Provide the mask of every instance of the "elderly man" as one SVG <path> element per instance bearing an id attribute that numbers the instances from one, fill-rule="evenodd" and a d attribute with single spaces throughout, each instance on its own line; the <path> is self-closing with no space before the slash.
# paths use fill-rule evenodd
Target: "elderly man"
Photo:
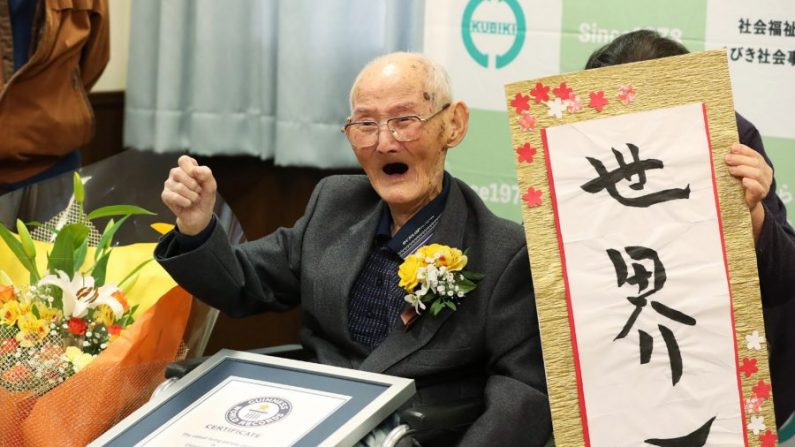
<path id="1" fill-rule="evenodd" d="M 318 184 L 302 217 L 293 228 L 283 229 L 254 242 L 232 248 L 211 214 L 217 187 L 209 169 L 183 155 L 165 183 L 162 199 L 177 217 L 177 230 L 164 237 L 155 251 L 157 259 L 181 285 L 201 299 L 231 315 L 243 316 L 302 305 L 301 343 L 316 362 L 412 378 L 419 389 L 413 404 L 438 403 L 476 397 L 485 399 L 485 411 L 461 437 L 459 445 L 543 446 L 551 431 L 538 329 L 527 253 L 521 227 L 493 215 L 474 192 L 444 171 L 446 153 L 463 139 L 468 129 L 468 108 L 463 102 L 451 100 L 449 80 L 443 68 L 419 54 L 393 53 L 374 60 L 361 71 L 350 93 L 352 113 L 343 128 L 366 175 L 328 177 Z M 411 321 L 412 308 L 399 284 L 398 267 L 420 247 L 433 243 L 468 251 L 466 270 L 484 274 L 474 290 L 456 295 L 454 303 L 437 313 L 423 311 Z"/>

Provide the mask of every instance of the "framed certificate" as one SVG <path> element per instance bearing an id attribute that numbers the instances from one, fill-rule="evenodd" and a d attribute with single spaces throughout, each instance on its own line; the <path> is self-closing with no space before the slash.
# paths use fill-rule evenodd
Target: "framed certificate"
<path id="1" fill-rule="evenodd" d="M 201 447 L 224 446 L 326 446 L 353 445 L 415 394 L 414 380 L 306 362 L 228 350 L 222 350 L 94 441 L 90 446 L 182 446 Z"/>

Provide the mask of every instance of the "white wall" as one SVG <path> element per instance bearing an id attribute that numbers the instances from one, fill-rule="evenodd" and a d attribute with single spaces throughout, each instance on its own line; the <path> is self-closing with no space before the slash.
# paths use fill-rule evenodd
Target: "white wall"
<path id="1" fill-rule="evenodd" d="M 126 90 L 127 81 L 128 50 L 129 42 L 131 7 L 131 0 L 109 0 L 110 32 L 111 47 L 110 54 L 110 60 L 103 73 L 92 91 L 94 92 Z"/>

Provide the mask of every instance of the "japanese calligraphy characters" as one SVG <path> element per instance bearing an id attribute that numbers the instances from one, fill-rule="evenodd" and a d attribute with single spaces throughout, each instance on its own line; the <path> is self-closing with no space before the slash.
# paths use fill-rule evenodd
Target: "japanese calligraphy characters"
<path id="1" fill-rule="evenodd" d="M 634 190 L 643 190 L 646 183 L 646 171 L 653 169 L 663 169 L 663 161 L 651 159 L 641 161 L 638 154 L 639 150 L 635 144 L 626 143 L 634 160 L 630 163 L 625 163 L 623 155 L 615 149 L 611 148 L 619 167 L 609 173 L 603 163 L 598 159 L 591 157 L 585 157 L 598 173 L 598 178 L 589 181 L 580 187 L 588 193 L 597 193 L 606 188 L 610 196 L 624 205 L 638 207 L 647 207 L 664 201 L 689 198 L 690 193 L 689 184 L 684 188 L 675 188 L 654 192 L 637 197 L 624 197 L 617 191 L 616 184 L 622 180 L 630 181 L 633 176 L 637 176 L 638 181 L 628 186 Z"/>
<path id="2" fill-rule="evenodd" d="M 731 312 L 731 297 L 726 273 L 704 106 L 698 103 L 550 127 L 542 131 L 553 206 L 559 227 L 558 235 L 576 346 L 576 355 L 590 446 L 634 446 L 645 445 L 689 447 L 743 445 L 743 424 Z"/>

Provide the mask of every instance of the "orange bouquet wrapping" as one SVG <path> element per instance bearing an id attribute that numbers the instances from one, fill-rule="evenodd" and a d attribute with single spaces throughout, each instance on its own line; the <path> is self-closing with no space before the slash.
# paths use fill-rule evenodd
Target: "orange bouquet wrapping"
<path id="1" fill-rule="evenodd" d="M 165 365 L 174 360 L 179 350 L 190 310 L 191 296 L 181 288 L 174 287 L 145 312 L 85 368 L 39 398 L 30 392 L 11 392 L 0 388 L 0 446 L 83 446 L 114 425 L 148 400 L 155 387 L 162 381 Z"/>

